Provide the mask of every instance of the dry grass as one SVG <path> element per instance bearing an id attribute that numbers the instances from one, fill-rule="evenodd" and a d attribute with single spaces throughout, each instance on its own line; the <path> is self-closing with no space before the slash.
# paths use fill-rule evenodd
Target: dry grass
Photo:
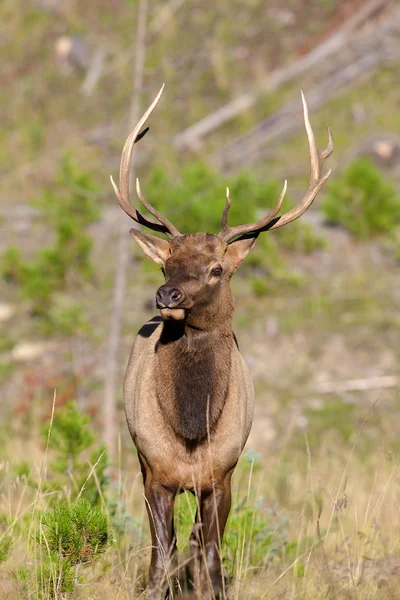
<path id="1" fill-rule="evenodd" d="M 328 437 L 311 449 L 306 435 L 296 452 L 256 456 L 245 454 L 235 475 L 233 513 L 227 532 L 225 551 L 227 573 L 234 573 L 227 581 L 226 598 L 280 598 L 291 599 L 354 598 L 358 599 L 397 598 L 400 568 L 399 543 L 400 538 L 399 503 L 400 482 L 397 461 L 385 446 L 384 440 L 378 440 L 375 448 L 366 456 L 358 451 L 373 410 L 373 406 L 348 444 L 333 443 Z M 11 533 L 14 542 L 9 559 L 0 567 L 1 599 L 49 598 L 35 575 L 43 562 L 47 548 L 36 543 L 39 511 L 47 508 L 55 496 L 69 495 L 68 486 L 48 493 L 45 483 L 51 478 L 47 448 L 40 447 L 37 436 L 7 442 L 1 473 L 0 515 L 4 533 Z M 108 597 L 123 600 L 145 597 L 150 545 L 145 514 L 141 480 L 135 456 L 120 454 L 117 467 L 112 470 L 112 483 L 107 493 L 115 496 L 117 509 L 109 518 L 116 523 L 115 514 L 121 518 L 113 546 L 98 565 L 84 570 L 74 597 L 94 599 Z M 193 505 L 181 496 L 177 515 L 181 560 L 184 564 L 188 557 L 186 538 Z M 20 460 L 28 460 L 32 474 L 39 482 L 35 490 L 28 478 L 15 476 Z M 121 525 L 127 515 L 134 519 Z M 232 536 L 238 540 L 232 551 Z M 103 506 L 110 506 L 103 496 Z"/>

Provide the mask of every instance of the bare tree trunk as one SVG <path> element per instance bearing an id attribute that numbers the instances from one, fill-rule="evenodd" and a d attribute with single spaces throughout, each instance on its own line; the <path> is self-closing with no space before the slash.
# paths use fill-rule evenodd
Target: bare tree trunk
<path id="1" fill-rule="evenodd" d="M 103 412 L 103 437 L 111 456 L 115 455 L 116 445 L 116 422 L 117 418 L 116 401 L 116 396 L 118 369 L 118 358 L 120 343 L 121 322 L 126 285 L 126 278 L 129 254 L 128 248 L 129 235 L 124 226 L 127 221 L 124 220 L 120 230 L 112 311 L 107 351 Z M 134 57 L 133 80 L 133 88 L 129 116 L 129 132 L 139 119 L 140 101 L 140 96 L 143 85 L 143 81 L 145 57 L 145 45 L 147 22 L 148 0 L 140 0 L 138 8 L 138 21 L 136 38 L 132 53 Z M 133 179 L 134 164 L 131 171 L 131 184 Z"/>

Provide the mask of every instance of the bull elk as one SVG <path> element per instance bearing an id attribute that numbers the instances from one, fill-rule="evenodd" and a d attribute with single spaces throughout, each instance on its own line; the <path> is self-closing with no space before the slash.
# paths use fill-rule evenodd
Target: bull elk
<path id="1" fill-rule="evenodd" d="M 322 175 L 322 163 L 333 151 L 332 135 L 328 127 L 328 145 L 323 151 L 318 151 L 309 119 L 307 105 L 302 94 L 305 127 L 308 140 L 311 166 L 309 184 L 303 199 L 284 215 L 278 216 L 286 191 L 286 181 L 276 207 L 265 217 L 256 223 L 228 226 L 228 215 L 231 203 L 228 188 L 219 233 L 181 234 L 173 224 L 146 201 L 136 179 L 136 189 L 140 202 L 155 219 L 142 215 L 131 203 L 129 197 L 129 176 L 133 146 L 144 134 L 142 128 L 161 97 L 164 85 L 155 99 L 126 140 L 121 156 L 119 189 L 111 179 L 119 205 L 136 223 L 169 237 L 169 241 L 133 229 L 129 232 L 147 257 L 161 266 L 166 281 L 156 292 L 156 304 L 162 315 L 152 319 L 140 329 L 132 351 L 124 380 L 124 400 L 128 427 L 137 450 L 144 482 L 145 497 L 152 539 L 152 551 L 149 578 L 151 598 L 160 598 L 170 581 L 168 572 L 176 547 L 173 517 L 174 498 L 185 489 L 196 495 L 198 510 L 190 539 L 193 585 L 202 596 L 219 597 L 224 584 L 221 562 L 221 543 L 231 504 L 231 477 L 249 434 L 253 418 L 254 390 L 248 369 L 239 351 L 232 328 L 234 302 L 230 286 L 230 278 L 254 244 L 260 233 L 281 227 L 300 217 L 310 206 L 330 174 Z"/>

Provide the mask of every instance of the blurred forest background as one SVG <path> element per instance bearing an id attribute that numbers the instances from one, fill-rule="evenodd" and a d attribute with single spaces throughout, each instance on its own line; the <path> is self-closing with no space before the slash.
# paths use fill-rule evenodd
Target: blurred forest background
<path id="1" fill-rule="evenodd" d="M 234 328 L 256 385 L 256 414 L 251 436 L 234 478 L 234 503 L 223 548 L 229 599 L 399 598 L 400 578 L 399 462 L 400 394 L 400 5 L 394 0 L 222 0 L 210 4 L 193 0 L 2 0 L 0 7 L 0 58 L 2 66 L 0 153 L 0 285 L 0 598 L 146 598 L 149 540 L 137 457 L 125 424 L 122 402 L 122 378 L 137 329 L 156 312 L 154 297 L 163 275 L 143 258 L 127 234 L 132 223 L 117 205 L 108 176 L 117 177 L 122 146 L 131 128 L 165 82 L 165 92 L 149 123 L 150 131 L 135 148 L 134 169 L 146 197 L 184 232 L 218 231 L 227 184 L 232 195 L 231 223 L 254 221 L 276 203 L 284 180 L 289 180 L 285 211 L 302 197 L 308 181 L 309 161 L 299 90 L 305 93 L 319 148 L 327 143 L 326 123 L 333 130 L 335 149 L 327 164 L 333 173 L 309 212 L 285 229 L 264 233 L 232 282 L 236 301 Z M 176 517 L 182 560 L 189 554 L 187 540 L 195 507 L 185 494 L 177 502 Z"/>

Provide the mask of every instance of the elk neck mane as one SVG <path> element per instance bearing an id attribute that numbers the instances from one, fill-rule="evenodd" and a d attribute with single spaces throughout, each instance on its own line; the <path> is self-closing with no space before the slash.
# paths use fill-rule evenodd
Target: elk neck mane
<path id="1" fill-rule="evenodd" d="M 221 328 L 210 331 L 199 330 L 179 322 L 165 321 L 156 349 L 156 370 L 155 383 L 158 402 L 163 415 L 175 433 L 190 448 L 206 440 L 218 421 L 227 397 L 231 375 L 231 357 L 232 347 L 235 342 L 231 327 Z"/>

